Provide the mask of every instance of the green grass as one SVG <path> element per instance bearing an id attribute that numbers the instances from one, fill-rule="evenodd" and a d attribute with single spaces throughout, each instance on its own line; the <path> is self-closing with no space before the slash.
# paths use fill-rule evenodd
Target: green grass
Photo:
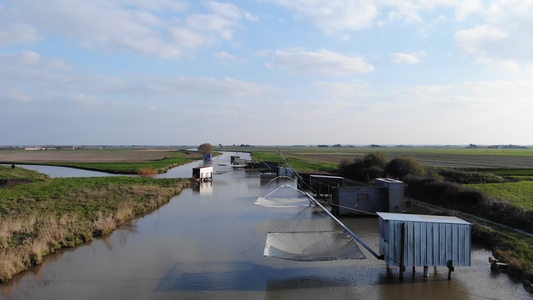
<path id="1" fill-rule="evenodd" d="M 106 172 L 117 174 L 137 174 L 140 169 L 146 167 L 152 167 L 160 173 L 164 172 L 171 168 L 197 160 L 202 158 L 196 157 L 188 157 L 183 153 L 176 153 L 176 157 L 163 159 L 161 160 L 145 162 L 126 162 L 116 163 L 112 162 L 106 163 L 85 163 L 77 162 L 73 163 L 67 162 L 33 163 L 34 164 L 59 166 Z"/>
<path id="2" fill-rule="evenodd" d="M 322 172 L 330 172 L 334 170 L 338 167 L 338 163 L 313 162 L 307 161 L 297 158 L 291 157 L 291 153 L 283 153 L 285 158 L 295 170 L 299 171 Z M 275 162 L 283 163 L 283 159 L 275 152 L 253 152 L 253 156 L 254 160 L 259 161 L 259 160 Z"/>
<path id="3" fill-rule="evenodd" d="M 29 266 L 40 263 L 43 256 L 54 252 L 63 247 L 71 247 L 90 240 L 96 235 L 109 233 L 119 225 L 135 217 L 154 210 L 169 201 L 171 197 L 179 193 L 189 182 L 185 179 L 158 179 L 139 177 L 100 177 L 78 178 L 47 178 L 35 171 L 27 170 L 23 171 L 25 175 L 21 175 L 20 170 L 3 167 L 0 170 L 0 177 L 6 184 L 0 185 L 0 281 L 7 281 L 15 274 L 24 270 Z M 8 185 L 13 181 L 21 183 L 17 185 Z"/>
<path id="4" fill-rule="evenodd" d="M 0 166 L 0 181 L 9 181 L 7 180 L 13 181 L 17 180 L 32 181 L 37 181 L 46 178 L 47 176 L 43 174 L 30 170 L 23 168 L 17 167 L 13 169 L 9 166 Z"/>
<path id="5" fill-rule="evenodd" d="M 386 147 L 382 148 L 360 147 L 339 147 L 341 148 L 331 147 L 278 147 L 285 154 L 291 152 L 322 154 L 347 154 L 362 155 L 373 152 L 383 152 L 387 154 L 398 154 L 403 156 L 411 154 L 450 154 L 473 155 L 492 155 L 515 156 L 533 156 L 533 149 L 488 149 L 484 148 L 478 149 L 473 149 L 450 147 Z M 216 150 L 231 151 L 266 152 L 277 152 L 277 147 L 237 147 L 235 148 L 230 148 L 218 149 Z"/>
<path id="6" fill-rule="evenodd" d="M 494 196 L 500 199 L 511 202 L 514 205 L 523 208 L 527 210 L 533 210 L 533 181 L 520 181 L 518 182 L 507 183 L 487 184 L 471 184 L 466 186 L 486 193 L 490 195 Z"/>
<path id="7" fill-rule="evenodd" d="M 138 177 L 89 177 L 85 178 L 49 178 L 38 181 L 2 189 L 2 193 L 0 193 L 0 216 L 14 214 L 24 214 L 38 211 L 43 213 L 50 212 L 69 212 L 76 211 L 85 215 L 89 215 L 99 209 L 111 210 L 116 208 L 118 204 L 121 200 L 113 195 L 94 198 L 91 202 L 85 202 L 83 198 L 79 198 L 69 197 L 69 195 L 108 188 L 110 186 L 134 186 L 153 185 L 161 187 L 168 187 L 177 182 L 179 180 L 171 179 L 157 179 Z"/>

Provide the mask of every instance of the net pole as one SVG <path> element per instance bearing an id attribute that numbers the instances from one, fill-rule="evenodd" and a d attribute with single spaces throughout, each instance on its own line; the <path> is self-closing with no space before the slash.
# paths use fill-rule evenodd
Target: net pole
<path id="1" fill-rule="evenodd" d="M 379 255 L 374 251 L 367 245 L 356 235 L 349 229 L 339 220 L 319 203 L 319 202 L 306 192 L 306 196 L 319 207 L 330 217 L 336 222 L 364 247 L 366 249 L 374 256 L 378 259 L 383 260 L 384 258 L 385 257 Z"/>

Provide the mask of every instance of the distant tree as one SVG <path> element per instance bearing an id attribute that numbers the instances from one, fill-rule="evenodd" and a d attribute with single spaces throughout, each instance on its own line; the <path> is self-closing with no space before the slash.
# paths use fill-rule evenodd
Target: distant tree
<path id="1" fill-rule="evenodd" d="M 367 168 L 378 167 L 383 169 L 386 165 L 387 163 L 387 159 L 384 153 L 382 152 L 371 152 L 373 153 L 369 153 L 364 156 L 362 162 L 363 162 L 363 166 Z"/>
<path id="2" fill-rule="evenodd" d="M 389 162 L 385 167 L 384 172 L 386 175 L 395 178 L 402 179 L 408 175 L 425 176 L 427 173 L 427 171 L 423 165 L 415 159 L 411 157 L 397 157 Z"/>
<path id="3" fill-rule="evenodd" d="M 206 154 L 211 154 L 213 151 L 213 146 L 209 143 L 203 143 L 198 147 L 198 151 L 205 155 Z"/>

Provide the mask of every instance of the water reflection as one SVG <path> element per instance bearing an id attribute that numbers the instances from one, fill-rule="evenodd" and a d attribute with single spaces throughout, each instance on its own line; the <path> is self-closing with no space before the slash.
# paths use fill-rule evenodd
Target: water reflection
<path id="1" fill-rule="evenodd" d="M 99 177 L 122 176 L 136 176 L 138 175 L 133 175 L 115 174 L 104 172 L 88 170 L 73 168 L 56 166 L 36 165 L 18 165 L 15 167 L 19 167 L 32 170 L 48 175 L 52 178 L 60 178 L 83 177 Z"/>
<path id="2" fill-rule="evenodd" d="M 199 186 L 197 190 L 187 189 L 160 209 L 107 236 L 80 247 L 50 256 L 39 266 L 14 278 L 9 284 L 0 284 L 0 298 L 7 299 L 205 299 L 420 299 L 529 299 L 530 295 L 524 290 L 519 282 L 513 282 L 506 274 L 492 274 L 486 258 L 492 254 L 483 248 L 473 246 L 472 267 L 456 267 L 451 281 L 447 281 L 447 268 L 438 268 L 436 274 L 430 267 L 430 276 L 424 279 L 421 267 L 414 273 L 408 268 L 403 281 L 399 280 L 397 267 L 387 269 L 384 263 L 362 249 L 368 259 L 319 262 L 302 262 L 263 257 L 265 234 L 280 223 L 293 217 L 301 208 L 273 208 L 254 205 L 257 198 L 268 190 L 265 185 L 268 180 L 242 170 L 218 164 L 215 159 L 213 163 L 215 170 L 214 180 Z M 374 218 L 342 219 L 349 228 L 374 249 L 378 248 L 378 221 Z M 197 162 L 172 172 L 180 177 L 191 177 L 193 167 L 204 162 Z"/>

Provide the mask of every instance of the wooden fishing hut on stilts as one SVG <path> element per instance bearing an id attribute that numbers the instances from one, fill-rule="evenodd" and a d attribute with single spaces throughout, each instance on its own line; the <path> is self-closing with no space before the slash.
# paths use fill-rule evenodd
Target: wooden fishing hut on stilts
<path id="1" fill-rule="evenodd" d="M 415 266 L 424 266 L 424 277 L 429 277 L 428 266 L 448 266 L 448 279 L 451 280 L 451 274 L 454 270 L 454 266 L 471 266 L 471 224 L 457 217 L 388 213 L 378 212 L 379 220 L 380 238 L 379 247 L 387 266 L 400 266 L 400 279 L 403 279 L 404 266 L 413 266 L 413 274 Z"/>

